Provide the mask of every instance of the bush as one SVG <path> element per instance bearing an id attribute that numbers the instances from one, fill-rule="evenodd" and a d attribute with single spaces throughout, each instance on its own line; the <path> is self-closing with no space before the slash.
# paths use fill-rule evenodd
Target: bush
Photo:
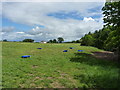
<path id="1" fill-rule="evenodd" d="M 23 42 L 34 42 L 34 40 L 30 39 L 24 39 Z"/>

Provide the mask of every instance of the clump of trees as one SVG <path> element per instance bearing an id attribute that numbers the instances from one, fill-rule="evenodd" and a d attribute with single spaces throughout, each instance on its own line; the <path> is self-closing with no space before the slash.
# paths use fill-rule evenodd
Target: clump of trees
<path id="1" fill-rule="evenodd" d="M 34 40 L 32 39 L 25 39 L 21 42 L 34 42 Z"/>
<path id="2" fill-rule="evenodd" d="M 4 39 L 3 42 L 7 42 L 7 39 Z"/>
<path id="3" fill-rule="evenodd" d="M 90 32 L 84 36 L 80 39 L 81 43 L 81 45 L 90 46 L 94 46 L 98 48 L 107 50 L 112 51 L 116 48 L 118 48 L 120 53 L 120 0 L 119 2 L 106 2 L 104 7 L 102 8 L 104 17 L 104 23 L 106 23 L 106 24 L 103 29 L 102 29 L 98 31 L 97 30 L 93 33 Z"/>
<path id="4" fill-rule="evenodd" d="M 56 38 L 58 39 L 49 40 L 48 43 L 61 43 L 65 40 L 61 37 Z"/>
<path id="5" fill-rule="evenodd" d="M 59 42 L 55 39 L 51 40 L 49 40 L 48 43 L 57 43 Z"/>
<path id="6" fill-rule="evenodd" d="M 61 37 L 58 37 L 58 42 L 61 43 L 63 43 L 61 42 L 65 40 Z"/>
<path id="7" fill-rule="evenodd" d="M 80 40 L 74 40 L 70 42 L 68 43 L 80 43 Z"/>
<path id="8" fill-rule="evenodd" d="M 97 30 L 93 33 L 90 32 L 83 37 L 81 39 L 81 45 L 89 46 L 93 46 L 98 48 L 101 49 L 105 49 L 105 43 L 107 39 L 109 34 L 111 31 L 109 28 L 104 28 L 102 29 L 97 31 Z"/>

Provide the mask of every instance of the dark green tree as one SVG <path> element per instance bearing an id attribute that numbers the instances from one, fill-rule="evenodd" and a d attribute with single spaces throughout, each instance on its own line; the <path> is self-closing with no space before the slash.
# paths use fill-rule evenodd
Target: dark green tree
<path id="1" fill-rule="evenodd" d="M 120 1 L 118 2 L 106 2 L 104 7 L 102 8 L 104 16 L 104 20 L 103 18 L 104 22 L 105 24 L 106 22 L 106 26 L 112 25 L 113 27 L 118 26 L 116 27 L 120 26 Z"/>
<path id="2" fill-rule="evenodd" d="M 57 40 L 55 39 L 53 39 L 53 43 L 57 43 Z"/>
<path id="3" fill-rule="evenodd" d="M 80 43 L 80 40 L 76 40 L 76 43 Z"/>
<path id="4" fill-rule="evenodd" d="M 48 43 L 53 43 L 53 40 L 49 40 Z"/>
<path id="5" fill-rule="evenodd" d="M 32 39 L 24 39 L 23 42 L 34 42 L 34 40 Z"/>
<path id="6" fill-rule="evenodd" d="M 105 43 L 108 45 L 105 46 L 110 48 L 112 48 L 108 50 L 112 50 L 114 48 L 119 48 L 119 52 L 120 50 L 120 44 L 119 45 L 120 42 L 120 38 L 117 37 L 119 37 L 120 33 L 120 1 L 118 2 L 107 2 L 103 8 L 102 10 L 105 12 L 103 12 L 104 16 L 104 22 L 107 24 L 105 25 L 106 27 L 111 26 L 112 33 L 111 31 L 111 33 L 108 37 L 108 38 Z M 119 38 L 117 39 L 113 40 L 113 36 L 114 38 Z M 111 44 L 114 43 L 113 45 L 110 45 L 110 44 L 111 41 Z M 109 44 L 108 44 L 106 43 L 110 43 Z M 117 43 L 118 41 L 119 43 Z"/>
<path id="7" fill-rule="evenodd" d="M 91 35 L 91 32 L 89 32 L 88 35 Z"/>
<path id="8" fill-rule="evenodd" d="M 65 40 L 61 37 L 58 37 L 58 38 L 59 43 L 63 43 L 61 42 Z"/>
<path id="9" fill-rule="evenodd" d="M 105 49 L 104 46 L 105 39 L 106 41 L 111 30 L 108 28 L 104 28 L 98 31 L 95 31 L 94 35 L 93 33 L 94 41 L 94 45 L 92 46 L 94 46 L 101 49 Z"/>
<path id="10" fill-rule="evenodd" d="M 7 39 L 4 39 L 3 42 L 7 42 Z"/>
<path id="11" fill-rule="evenodd" d="M 76 43 L 75 39 L 74 41 L 73 39 L 72 43 Z"/>
<path id="12" fill-rule="evenodd" d="M 81 45 L 84 46 L 90 46 L 94 45 L 94 37 L 93 39 L 92 35 L 88 35 L 86 34 L 85 36 L 81 38 Z"/>
<path id="13" fill-rule="evenodd" d="M 111 26 L 112 26 L 112 31 L 108 37 L 107 41 L 106 42 L 106 46 L 110 48 L 112 50 L 114 48 L 118 48 L 118 55 L 120 60 L 120 1 L 117 2 L 106 2 L 104 7 L 102 8 L 104 16 L 104 23 L 106 23 L 105 27 L 106 25 L 106 27 Z"/>

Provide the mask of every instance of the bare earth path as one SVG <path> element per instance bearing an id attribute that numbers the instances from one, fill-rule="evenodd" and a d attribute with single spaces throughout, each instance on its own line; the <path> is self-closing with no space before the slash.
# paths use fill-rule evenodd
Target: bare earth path
<path id="1" fill-rule="evenodd" d="M 97 58 L 99 58 L 107 60 L 112 60 L 117 61 L 118 59 L 116 54 L 115 56 L 113 52 L 105 51 L 101 51 L 103 52 L 91 52 L 94 54 L 91 54 Z"/>

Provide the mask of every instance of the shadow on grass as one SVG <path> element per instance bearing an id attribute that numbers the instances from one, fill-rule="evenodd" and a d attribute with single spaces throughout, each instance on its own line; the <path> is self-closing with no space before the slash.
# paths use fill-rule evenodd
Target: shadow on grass
<path id="1" fill-rule="evenodd" d="M 90 54 L 84 53 L 75 53 L 75 57 L 71 58 L 70 59 L 71 62 L 75 62 L 87 64 L 93 66 L 93 65 L 96 66 L 108 67 L 109 66 L 116 67 L 117 68 L 118 67 L 118 63 L 116 62 L 106 60 L 102 59 L 99 59 Z"/>
<path id="2" fill-rule="evenodd" d="M 76 79 L 80 81 L 81 84 L 82 82 L 83 86 L 83 87 L 88 88 L 118 88 L 120 81 L 118 77 L 118 73 L 120 72 L 117 72 L 118 68 L 118 63 L 112 61 L 108 61 L 96 58 L 90 54 L 84 53 L 75 53 L 75 57 L 71 58 L 70 61 L 73 62 L 84 64 L 88 65 L 88 67 L 85 67 L 87 71 L 85 71 L 85 72 L 78 75 L 79 74 L 75 75 L 74 74 L 74 79 Z M 96 70 L 93 68 L 98 67 L 100 69 Z M 93 67 L 91 68 L 89 68 L 89 67 Z M 92 71 L 92 68 L 94 69 Z M 89 73 L 86 72 L 90 71 L 89 72 Z"/>
<path id="3" fill-rule="evenodd" d="M 118 79 L 118 77 L 111 77 L 111 76 L 107 74 L 101 75 L 91 75 L 93 76 L 85 74 L 80 74 L 82 75 L 74 75 L 74 79 L 76 79 L 80 81 L 80 83 L 82 83 L 84 88 L 119 88 L 119 83 L 120 83 Z M 113 89 L 116 90 L 118 89 Z"/>

